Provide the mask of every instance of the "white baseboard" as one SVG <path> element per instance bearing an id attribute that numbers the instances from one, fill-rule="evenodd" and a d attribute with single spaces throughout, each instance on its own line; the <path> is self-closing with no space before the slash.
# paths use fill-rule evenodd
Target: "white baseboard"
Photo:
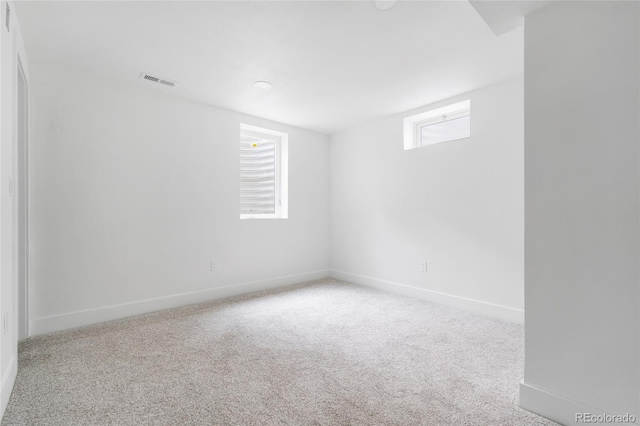
<path id="1" fill-rule="evenodd" d="M 31 336 L 83 326 L 145 313 L 239 295 L 257 291 L 275 288 L 312 280 L 326 278 L 330 275 L 328 270 L 320 270 L 269 279 L 213 288 L 194 292 L 184 293 L 157 298 L 79 311 L 34 319 L 30 323 L 30 332 Z"/>
<path id="2" fill-rule="evenodd" d="M 520 323 L 524 323 L 524 310 L 518 309 L 477 300 L 448 294 L 426 289 L 419 288 L 402 284 L 335 270 L 330 270 L 330 277 L 341 280 L 375 288 L 392 293 L 449 306 L 495 318 L 506 320 L 511 322 Z"/>
<path id="3" fill-rule="evenodd" d="M 0 387 L 0 420 L 3 416 L 7 406 L 13 389 L 17 374 L 17 358 L 13 357 L 6 372 L 2 377 Z"/>
<path id="4" fill-rule="evenodd" d="M 608 414 L 603 411 L 589 406 L 577 401 L 566 398 L 527 384 L 523 380 L 520 384 L 520 400 L 519 405 L 524 409 L 557 422 L 563 425 L 580 425 L 597 422 L 578 421 L 576 417 L 577 413 L 588 413 L 594 416 L 605 416 Z M 634 423 L 600 422 L 602 424 L 616 424 L 638 425 L 638 413 L 633 413 L 637 415 Z M 628 413 L 620 413 L 621 416 Z"/>

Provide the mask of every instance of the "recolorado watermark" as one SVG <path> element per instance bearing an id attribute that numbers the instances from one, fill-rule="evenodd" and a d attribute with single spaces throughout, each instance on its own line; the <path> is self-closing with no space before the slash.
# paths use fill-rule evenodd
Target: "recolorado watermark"
<path id="1" fill-rule="evenodd" d="M 634 423 L 636 420 L 636 416 L 629 414 L 621 414 L 617 415 L 603 414 L 581 413 L 576 413 L 575 419 L 576 423 L 593 424 L 617 424 Z"/>

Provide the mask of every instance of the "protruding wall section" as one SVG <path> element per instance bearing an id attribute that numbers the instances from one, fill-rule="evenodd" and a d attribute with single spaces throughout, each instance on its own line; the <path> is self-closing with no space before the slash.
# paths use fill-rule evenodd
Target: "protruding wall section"
<path id="1" fill-rule="evenodd" d="M 558 2 L 527 17 L 525 27 L 525 196 L 526 213 L 525 312 L 526 342 L 525 372 L 520 401 L 523 407 L 565 424 L 574 424 L 578 410 L 615 415 L 631 414 L 640 417 L 640 253 L 639 249 L 640 193 L 640 135 L 638 121 L 640 110 L 640 10 L 637 2 Z"/>

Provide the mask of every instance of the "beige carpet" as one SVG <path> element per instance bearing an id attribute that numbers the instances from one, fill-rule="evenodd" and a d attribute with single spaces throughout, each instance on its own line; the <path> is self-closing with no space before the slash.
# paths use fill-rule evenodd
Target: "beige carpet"
<path id="1" fill-rule="evenodd" d="M 330 279 L 301 285 L 155 313 L 29 339 L 19 346 L 19 373 L 2 425 L 427 425 L 541 425 L 556 424 L 518 408 L 518 386 L 523 371 L 523 327 Z"/>

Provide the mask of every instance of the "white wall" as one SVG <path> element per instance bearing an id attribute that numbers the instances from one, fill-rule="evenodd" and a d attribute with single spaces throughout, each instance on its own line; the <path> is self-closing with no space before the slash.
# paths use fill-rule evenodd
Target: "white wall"
<path id="1" fill-rule="evenodd" d="M 33 138 L 31 156 L 31 286 L 32 332 L 36 334 L 146 311 L 322 277 L 328 273 L 328 136 L 173 97 L 158 91 L 113 82 L 35 62 L 31 65 L 34 90 Z M 240 122 L 289 133 L 289 218 L 285 220 L 239 220 L 239 141 Z M 218 271 L 210 272 L 210 261 L 217 262 Z"/>
<path id="2" fill-rule="evenodd" d="M 0 337 L 0 418 L 4 412 L 11 393 L 17 372 L 17 344 L 18 336 L 17 284 L 15 274 L 15 244 L 14 199 L 9 195 L 10 180 L 14 174 L 15 149 L 13 144 L 17 141 L 16 126 L 17 118 L 15 105 L 17 93 L 17 62 L 19 56 L 28 81 L 29 77 L 28 62 L 14 5 L 10 2 L 10 28 L 8 32 L 5 25 L 6 2 L 0 2 L 0 169 Z M 7 321 L 7 331 L 2 327 L 3 321 Z"/>
<path id="3" fill-rule="evenodd" d="M 525 24 L 525 84 L 526 304 L 525 378 L 521 390 L 521 406 L 566 424 L 574 424 L 576 412 L 619 414 L 631 413 L 640 419 L 640 313 L 639 186 L 640 42 L 640 8 L 636 2 L 559 2 L 527 17 Z"/>
<path id="4" fill-rule="evenodd" d="M 513 320 L 522 320 L 523 297 L 524 237 L 523 82 L 521 78 L 485 88 L 418 110 L 368 123 L 332 136 L 330 145 L 331 259 L 332 276 L 457 306 Z M 472 138 L 403 151 L 403 117 L 465 99 L 471 99 Z M 420 272 L 418 266 L 421 260 L 428 261 L 428 273 Z"/>

